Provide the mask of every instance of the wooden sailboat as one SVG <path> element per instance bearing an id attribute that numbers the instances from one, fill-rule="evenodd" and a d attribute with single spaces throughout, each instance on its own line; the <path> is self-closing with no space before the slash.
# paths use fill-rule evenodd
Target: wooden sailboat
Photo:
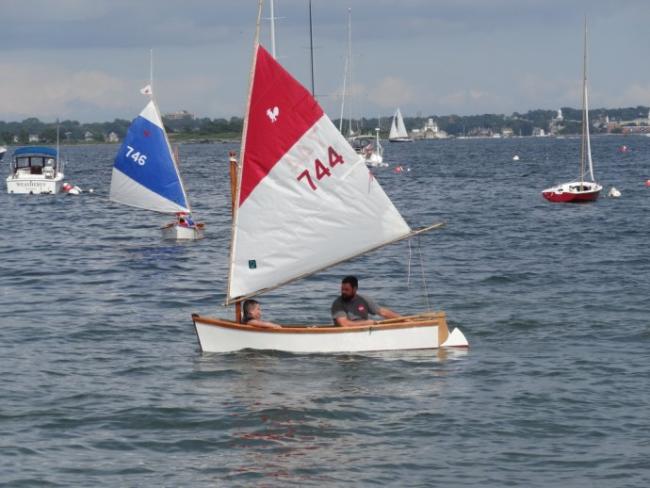
<path id="1" fill-rule="evenodd" d="M 393 117 L 391 127 L 389 134 L 389 142 L 413 142 L 413 139 L 409 137 L 403 119 L 401 112 L 399 107 L 398 107 Z"/>
<path id="2" fill-rule="evenodd" d="M 587 26 L 585 18 L 584 33 L 583 81 L 583 89 L 582 106 L 583 104 L 581 150 L 580 159 L 580 179 L 566 183 L 562 183 L 542 191 L 543 197 L 552 202 L 567 203 L 578 203 L 594 201 L 598 199 L 602 186 L 595 181 L 594 175 L 590 141 L 590 135 L 588 107 L 587 62 Z"/>
<path id="3" fill-rule="evenodd" d="M 158 107 L 154 99 L 151 84 L 140 91 L 152 98 L 139 115 L 134 119 L 116 156 L 112 173 L 110 192 L 110 199 L 116 202 L 157 212 L 175 215 L 175 220 L 161 228 L 163 239 L 186 240 L 194 240 L 204 238 L 204 223 L 195 223 L 192 219 L 190 205 L 178 167 L 178 153 L 171 148 Z"/>
<path id="4" fill-rule="evenodd" d="M 233 188 L 233 221 L 226 305 L 232 305 L 377 248 L 437 227 L 442 224 L 412 231 L 364 164 L 309 92 L 301 85 L 259 44 L 260 0 L 248 101 L 243 133 L 240 164 L 230 162 Z M 433 348 L 444 346 L 467 346 L 467 341 L 458 328 L 450 333 L 443 312 L 432 312 L 382 321 L 374 325 L 346 327 L 307 325 L 262 328 L 241 323 L 239 306 L 234 320 L 192 315 L 201 350 L 208 352 L 226 352 L 244 349 L 269 349 L 293 352 L 338 352 Z"/>

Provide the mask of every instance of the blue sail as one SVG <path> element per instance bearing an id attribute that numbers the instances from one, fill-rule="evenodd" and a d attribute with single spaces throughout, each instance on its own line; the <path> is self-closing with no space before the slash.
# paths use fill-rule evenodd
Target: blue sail
<path id="1" fill-rule="evenodd" d="M 180 176 L 172 155 L 170 146 L 155 102 L 152 100 L 132 123 L 114 162 L 111 184 L 110 196 L 111 200 L 128 205 L 165 213 L 189 212 L 189 206 Z"/>

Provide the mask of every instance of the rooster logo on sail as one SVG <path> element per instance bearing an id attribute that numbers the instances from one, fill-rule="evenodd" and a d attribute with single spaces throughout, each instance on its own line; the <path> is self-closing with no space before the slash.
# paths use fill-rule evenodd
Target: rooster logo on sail
<path id="1" fill-rule="evenodd" d="M 266 114 L 268 116 L 272 123 L 275 123 L 279 115 L 279 107 L 275 106 L 272 108 L 267 109 Z"/>

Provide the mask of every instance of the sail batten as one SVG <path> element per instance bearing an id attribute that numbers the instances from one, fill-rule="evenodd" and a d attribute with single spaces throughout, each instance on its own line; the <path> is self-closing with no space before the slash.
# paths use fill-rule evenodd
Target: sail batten
<path id="1" fill-rule="evenodd" d="M 305 276 L 409 235 L 411 230 L 359 156 L 336 128 L 310 93 L 291 76 L 262 46 L 257 46 L 253 67 L 253 78 L 238 186 L 237 209 L 234 216 L 227 302 L 231 303 L 247 296 L 252 296 Z"/>
<path id="2" fill-rule="evenodd" d="M 160 114 L 155 103 L 152 99 L 139 115 L 133 121 L 115 158 L 111 182 L 110 199 L 119 203 L 162 213 L 189 212 L 190 208 L 183 184 L 166 135 Z"/>

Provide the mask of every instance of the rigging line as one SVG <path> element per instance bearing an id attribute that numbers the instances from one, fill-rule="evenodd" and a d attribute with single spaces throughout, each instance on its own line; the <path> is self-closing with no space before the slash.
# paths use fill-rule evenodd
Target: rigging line
<path id="1" fill-rule="evenodd" d="M 424 269 L 424 265 L 421 248 L 421 239 L 419 235 L 417 237 L 417 242 L 418 252 L 420 260 L 420 265 L 422 277 L 422 281 L 424 292 L 424 296 L 426 304 L 426 310 L 431 312 L 431 307 L 430 303 L 428 289 Z"/>
<path id="2" fill-rule="evenodd" d="M 407 269 L 407 289 L 410 288 L 411 273 L 412 253 L 411 239 L 407 240 L 409 252 L 408 262 Z"/>

